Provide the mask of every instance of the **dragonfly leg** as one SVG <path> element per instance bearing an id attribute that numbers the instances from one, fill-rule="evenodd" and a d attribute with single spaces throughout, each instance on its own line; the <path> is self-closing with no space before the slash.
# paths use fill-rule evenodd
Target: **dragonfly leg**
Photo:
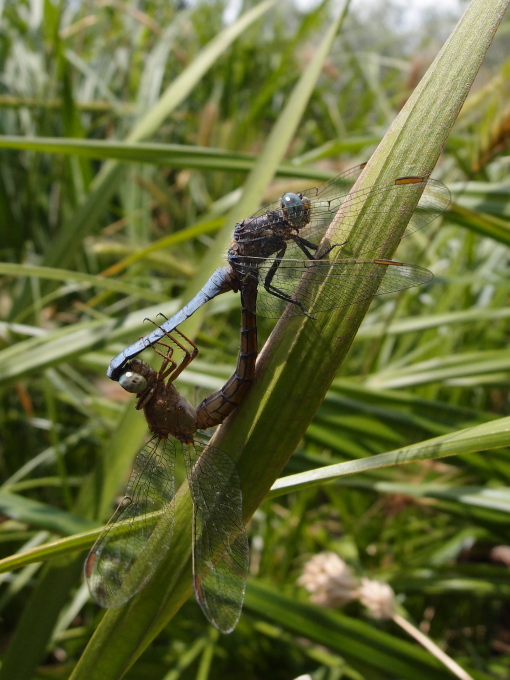
<path id="1" fill-rule="evenodd" d="M 312 250 L 317 251 L 319 246 L 307 240 L 296 234 L 291 236 L 292 239 L 305 255 L 308 259 L 313 260 L 315 259 L 315 254 L 312 254 L 308 249 Z"/>
<path id="2" fill-rule="evenodd" d="M 347 242 L 347 240 L 342 243 L 336 244 L 334 244 L 329 247 L 323 252 L 321 252 L 319 256 L 316 252 L 316 255 L 314 259 L 318 259 L 317 260 L 325 258 L 333 250 L 338 247 L 340 247 L 344 246 Z"/>
<path id="3" fill-rule="evenodd" d="M 267 291 L 272 295 L 281 299 L 298 307 L 303 315 L 311 319 L 316 320 L 316 318 L 307 312 L 301 302 L 283 293 L 273 286 L 264 286 Z"/>
<path id="4" fill-rule="evenodd" d="M 158 374 L 158 378 L 165 381 L 168 376 L 173 374 L 178 364 L 171 358 L 173 354 L 173 348 L 165 343 L 161 341 L 157 341 L 153 346 L 154 351 L 158 354 L 163 357 L 163 361 L 160 367 Z M 160 345 L 166 349 L 162 351 L 156 348 L 157 345 Z"/>
<path id="5" fill-rule="evenodd" d="M 177 364 L 172 359 L 173 351 L 174 351 L 172 347 L 158 340 L 156 343 L 165 347 L 165 353 L 159 350 L 155 350 L 164 360 L 159 371 L 159 378 L 163 379 L 174 370 Z M 141 409 L 145 404 L 147 400 L 145 398 L 140 400 L 136 407 L 137 409 Z M 146 317 L 145 321 L 149 321 L 152 323 L 156 323 Z M 139 340 L 145 343 L 145 338 L 143 337 Z M 150 347 L 151 345 L 147 343 L 146 348 Z M 150 393 L 152 394 L 153 389 Z"/>
<path id="6" fill-rule="evenodd" d="M 315 260 L 322 259 L 328 255 L 334 248 L 343 246 L 348 241 L 338 244 L 334 244 L 329 247 L 323 252 L 321 252 L 319 257 L 317 252 L 319 248 L 320 244 L 315 244 L 305 239 L 298 235 L 293 235 L 291 238 L 302 251 L 306 256 L 309 260 Z M 316 252 L 314 254 L 310 253 L 308 249 L 314 250 Z"/>
<path id="7" fill-rule="evenodd" d="M 145 406 L 153 397 L 157 384 L 157 380 L 148 385 L 147 389 L 137 395 L 137 402 L 135 406 L 135 410 L 142 410 Z"/>
<path id="8" fill-rule="evenodd" d="M 284 245 L 275 258 L 266 276 L 263 284 L 266 291 L 272 295 L 287 302 L 294 304 L 300 309 L 302 314 L 314 320 L 314 317 L 307 313 L 303 306 L 299 301 L 294 299 L 290 296 L 272 285 L 272 281 L 276 274 L 281 263 L 286 250 L 286 245 Z M 311 259 L 315 259 L 312 256 Z"/>
<path id="9" fill-rule="evenodd" d="M 160 379 L 169 379 L 172 383 L 179 375 L 194 359 L 198 353 L 198 348 L 193 342 L 178 329 L 174 329 L 173 333 L 177 333 L 192 347 L 191 351 L 175 338 L 176 337 L 155 322 L 147 318 L 145 320 L 149 321 L 161 329 L 165 336 L 173 343 L 183 351 L 184 355 L 178 366 L 176 362 L 170 359 L 174 351 L 172 347 L 160 340 L 153 344 L 154 351 L 158 354 L 163 357 L 164 361 L 160 369 Z M 157 345 L 161 345 L 166 348 L 166 352 L 157 349 Z M 170 368 L 166 369 L 169 362 L 171 364 Z M 162 313 L 158 315 L 164 316 Z"/>
<path id="10" fill-rule="evenodd" d="M 184 356 L 178 367 L 176 368 L 171 377 L 171 381 L 175 380 L 186 367 L 195 359 L 198 354 L 198 348 L 193 341 L 176 328 L 174 332 L 181 336 L 192 348 L 191 352 L 173 336 L 165 332 L 176 345 L 184 352 Z"/>

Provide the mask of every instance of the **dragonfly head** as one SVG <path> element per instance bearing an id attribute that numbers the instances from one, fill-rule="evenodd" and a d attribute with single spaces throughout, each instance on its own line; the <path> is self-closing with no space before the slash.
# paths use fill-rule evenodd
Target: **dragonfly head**
<path id="1" fill-rule="evenodd" d="M 283 195 L 280 199 L 280 205 L 281 209 L 289 223 L 296 229 L 300 229 L 308 223 L 310 211 L 310 203 L 308 199 L 301 194 L 297 194 L 290 192 Z"/>
<path id="2" fill-rule="evenodd" d="M 131 393 L 141 394 L 147 389 L 149 382 L 146 376 L 133 369 L 132 362 L 129 362 L 122 370 L 118 379 L 119 384 L 127 391 Z"/>

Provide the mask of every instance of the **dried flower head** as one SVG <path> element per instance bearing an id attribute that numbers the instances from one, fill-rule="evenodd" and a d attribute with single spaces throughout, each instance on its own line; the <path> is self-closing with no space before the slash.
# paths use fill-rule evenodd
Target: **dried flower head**
<path id="1" fill-rule="evenodd" d="M 493 561 L 498 562 L 510 567 L 510 546 L 506 545 L 500 545 L 493 548 L 490 553 L 490 556 Z"/>
<path id="2" fill-rule="evenodd" d="M 369 611 L 372 617 L 380 619 L 392 619 L 395 613 L 394 604 L 395 593 L 388 584 L 372 580 L 366 578 L 362 578 L 358 593 L 359 598 L 361 602 Z"/>
<path id="3" fill-rule="evenodd" d="M 307 562 L 298 583 L 306 588 L 311 595 L 312 602 L 326 607 L 340 607 L 353 599 L 356 595 L 358 584 L 347 564 L 335 553 L 328 551 L 316 555 Z"/>

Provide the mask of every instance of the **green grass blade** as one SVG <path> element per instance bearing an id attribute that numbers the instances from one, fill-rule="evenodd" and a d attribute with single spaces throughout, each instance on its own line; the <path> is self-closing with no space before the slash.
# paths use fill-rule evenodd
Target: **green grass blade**
<path id="1" fill-rule="evenodd" d="M 126 605 L 118 609 L 108 611 L 84 653 L 73 675 L 74 680 L 98 678 L 102 680 L 117 678 L 132 664 L 159 631 L 178 610 L 191 591 L 189 564 L 190 550 L 191 507 L 187 496 L 180 492 L 176 505 L 176 527 L 171 551 L 165 558 L 147 586 Z M 242 199 L 230 216 L 231 220 L 239 219 L 256 206 L 260 195 L 265 185 L 272 177 L 298 124 L 342 20 L 341 15 L 331 26 L 315 55 L 296 87 L 279 121 L 275 127 L 246 185 Z M 225 239 L 230 238 L 230 228 L 218 242 L 223 252 Z M 212 270 L 207 264 L 211 258 L 206 258 L 203 275 L 207 278 Z"/>
<path id="2" fill-rule="evenodd" d="M 259 359 L 256 381 L 242 406 L 217 433 L 215 444 L 233 455 L 241 455 L 240 470 L 248 485 L 245 496 L 248 515 L 252 513 L 270 488 L 299 442 L 323 399 L 337 369 L 347 352 L 368 305 L 340 310 L 316 321 L 293 318 L 279 322 Z M 502 0 L 489 6 L 482 0 L 475 0 L 400 113 L 371 160 L 359 188 L 381 181 L 409 174 L 430 174 L 464 100 L 508 3 Z M 395 228 L 387 223 L 383 213 L 380 224 L 372 224 L 373 231 Z"/>
<path id="3" fill-rule="evenodd" d="M 116 161 L 122 162 L 145 163 L 153 165 L 161 165 L 178 168 L 209 170 L 233 172 L 250 172 L 259 157 L 252 154 L 245 154 L 216 148 L 159 143 L 101 140 L 30 137 L 0 136 L 0 149 L 22 150 Z M 309 165 L 281 162 L 275 172 L 278 177 L 300 177 L 304 179 L 324 181 L 333 176 L 328 170 Z"/>
<path id="4" fill-rule="evenodd" d="M 7 276 L 26 277 L 36 277 L 40 279 L 45 279 L 66 282 L 84 283 L 86 287 L 95 287 L 100 289 L 118 292 L 126 295 L 130 295 L 155 302 L 163 302 L 168 298 L 162 294 L 130 284 L 125 281 L 96 276 L 72 270 L 67 270 L 49 267 L 45 267 L 23 264 L 13 264 L 0 262 L 0 273 Z"/>
<path id="5" fill-rule="evenodd" d="M 314 57 L 305 70 L 294 88 L 284 109 L 273 128 L 256 163 L 246 181 L 241 198 L 227 216 L 224 229 L 218 235 L 213 248 L 211 248 L 204 259 L 198 275 L 184 293 L 184 299 L 191 299 L 202 287 L 214 270 L 222 264 L 224 255 L 231 241 L 233 225 L 256 210 L 260 203 L 260 198 L 267 184 L 271 181 L 295 134 L 302 116 L 309 101 L 335 37 L 342 23 L 351 0 L 345 3 L 344 10 L 331 25 L 327 34 L 316 51 Z M 182 326 L 187 334 L 195 335 L 203 313 L 202 309 Z"/>
<path id="6" fill-rule="evenodd" d="M 73 537 L 63 545 L 57 542 L 45 548 L 45 557 L 62 555 L 45 566 L 44 571 L 23 613 L 4 658 L 0 673 L 0 678 L 32 678 L 34 668 L 39 662 L 54 628 L 56 620 L 64 605 L 68 601 L 70 589 L 75 585 L 83 570 L 83 557 L 82 553 L 71 555 L 66 554 L 71 550 L 88 548 L 91 541 L 89 532 L 80 537 Z M 134 457 L 139 449 L 146 426 L 142 419 L 132 418 L 132 404 L 127 404 L 112 440 L 105 445 L 100 466 L 83 486 L 75 510 L 76 514 L 85 518 L 101 517 L 108 513 L 112 498 L 119 485 L 119 480 L 125 478 Z M 36 513 L 35 522 L 41 510 L 39 506 L 23 499 L 20 503 L 23 509 Z M 29 654 L 25 652 L 27 638 L 31 640 Z M 63 529 L 70 524 L 62 523 L 62 515 L 57 515 Z M 37 632 L 33 631 L 34 621 L 38 621 Z M 92 522 L 84 520 L 86 527 Z M 29 559 L 38 557 L 30 553 Z M 6 566 L 14 567 L 12 563 Z"/>
<path id="7" fill-rule="evenodd" d="M 0 560 L 0 573 L 6 573 L 35 563 L 52 560 L 62 557 L 70 556 L 74 553 L 89 550 L 102 531 L 103 527 L 101 526 L 95 529 L 55 540 L 37 547 L 14 554 L 4 559 Z"/>
<path id="8" fill-rule="evenodd" d="M 32 525 L 40 528 L 44 528 L 57 533 L 70 534 L 82 531 L 87 528 L 92 528 L 90 522 L 82 517 L 68 513 L 58 509 L 13 493 L 0 492 L 0 511 L 6 516 Z"/>
<path id="9" fill-rule="evenodd" d="M 228 48 L 235 39 L 274 5 L 275 0 L 266 0 L 248 11 L 233 24 L 223 31 L 210 42 L 194 60 L 165 91 L 158 102 L 136 125 L 126 139 L 128 143 L 138 142 L 147 139 L 156 132 L 161 124 L 184 100 L 207 71 Z M 77 251 L 83 237 L 95 229 L 101 214 L 118 185 L 123 175 L 124 167 L 113 161 L 107 163 L 95 178 L 86 199 L 62 231 L 46 257 L 45 264 L 49 266 L 66 265 Z"/>
<path id="10" fill-rule="evenodd" d="M 381 677 L 388 677 L 388 672 L 392 677 L 407 678 L 411 680 L 428 680 L 432 677 L 451 680 L 452 675 L 442 664 L 426 652 L 397 637 L 376 629 L 367 623 L 344 615 L 338 612 L 300 602 L 286 596 L 279 591 L 256 583 L 249 583 L 246 595 L 246 607 L 261 617 L 265 617 L 301 637 L 311 640 L 336 652 L 346 659 L 348 663 L 365 677 L 379 677 L 374 674 L 381 673 Z M 474 678 L 489 680 L 489 675 L 470 671 Z"/>
<path id="11" fill-rule="evenodd" d="M 34 678 L 34 668 L 39 664 L 55 625 L 57 619 L 62 609 L 68 601 L 70 589 L 75 586 L 77 580 L 82 570 L 82 556 L 78 554 L 70 557 L 58 559 L 45 566 L 43 575 L 24 609 L 17 626 L 15 635 L 11 639 L 9 647 L 3 658 L 2 666 L 0 670 L 0 678 L 7 680 L 13 679 Z"/>
<path id="12" fill-rule="evenodd" d="M 276 481 L 271 490 L 270 495 L 275 496 L 295 490 L 299 487 L 303 488 L 330 481 L 348 475 L 371 471 L 385 467 L 426 460 L 435 460 L 454 455 L 459 455 L 496 448 L 509 446 L 510 442 L 510 418 L 503 418 L 477 426 L 467 428 L 390 452 L 362 459 L 320 468 L 296 475 L 285 477 Z"/>
<path id="13" fill-rule="evenodd" d="M 453 355 L 428 360 L 400 368 L 389 368 L 367 379 L 366 385 L 379 389 L 409 388 L 411 386 L 440 382 L 444 384 L 458 384 L 462 381 L 479 376 L 481 381 L 490 382 L 493 376 L 506 376 L 510 368 L 510 361 L 507 350 L 492 350 Z"/>

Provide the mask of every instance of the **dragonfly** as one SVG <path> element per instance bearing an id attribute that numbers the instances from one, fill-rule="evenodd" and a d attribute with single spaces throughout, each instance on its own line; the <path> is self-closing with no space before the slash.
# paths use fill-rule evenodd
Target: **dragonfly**
<path id="1" fill-rule="evenodd" d="M 386 259 L 360 259 L 360 255 L 373 255 L 382 248 L 396 246 L 401 238 L 420 230 L 446 210 L 450 202 L 450 192 L 441 182 L 422 176 L 402 177 L 347 194 L 367 163 L 348 170 L 322 185 L 295 193 L 287 192 L 275 203 L 266 206 L 250 217 L 236 224 L 227 257 L 228 265 L 216 270 L 196 296 L 164 324 L 124 350 L 111 361 L 106 375 L 115 381 L 126 362 L 160 339 L 165 331 L 170 332 L 211 299 L 228 291 L 238 292 L 244 288 L 246 278 L 258 280 L 258 291 L 252 311 L 261 316 L 276 318 L 283 316 L 304 315 L 315 318 L 317 314 L 344 306 L 353 305 L 377 295 L 395 292 L 426 283 L 432 279 L 432 273 L 422 267 Z M 373 233 L 373 223 L 382 213 L 388 222 L 407 217 L 408 224 L 403 236 L 395 228 L 378 240 Z M 362 209 L 365 226 L 351 236 L 351 229 Z M 404 199 L 396 211 L 391 205 L 396 196 Z M 327 244 L 321 245 L 324 235 L 333 222 Z M 336 223 L 338 213 L 343 219 Z M 335 259 L 327 257 L 334 251 Z"/>
<path id="2" fill-rule="evenodd" d="M 221 389 L 205 398 L 196 409 L 176 389 L 174 381 L 198 354 L 197 346 L 176 328 L 177 336 L 164 332 L 165 342 L 158 340 L 153 349 L 164 358 L 159 371 L 137 358 L 128 362 L 119 376 L 119 383 L 126 390 L 137 395 L 136 409 L 143 410 L 152 436 L 136 458 L 124 497 L 92 548 L 85 563 L 85 575 L 92 598 L 101 606 L 111 608 L 124 604 L 148 582 L 166 552 L 171 548 L 175 522 L 175 461 L 178 450 L 183 455 L 193 507 L 192 543 L 193 584 L 196 599 L 210 623 L 223 633 L 229 633 L 235 628 L 242 610 L 249 559 L 248 540 L 243 521 L 241 485 L 236 465 L 228 454 L 196 437 L 197 431 L 221 424 L 241 401 L 253 380 L 257 347 L 257 331 L 255 315 L 248 307 L 255 303 L 256 288 L 248 282 L 241 295 L 242 307 L 241 347 L 235 372 Z M 178 364 L 174 359 L 174 347 L 178 347 L 184 355 Z"/>

